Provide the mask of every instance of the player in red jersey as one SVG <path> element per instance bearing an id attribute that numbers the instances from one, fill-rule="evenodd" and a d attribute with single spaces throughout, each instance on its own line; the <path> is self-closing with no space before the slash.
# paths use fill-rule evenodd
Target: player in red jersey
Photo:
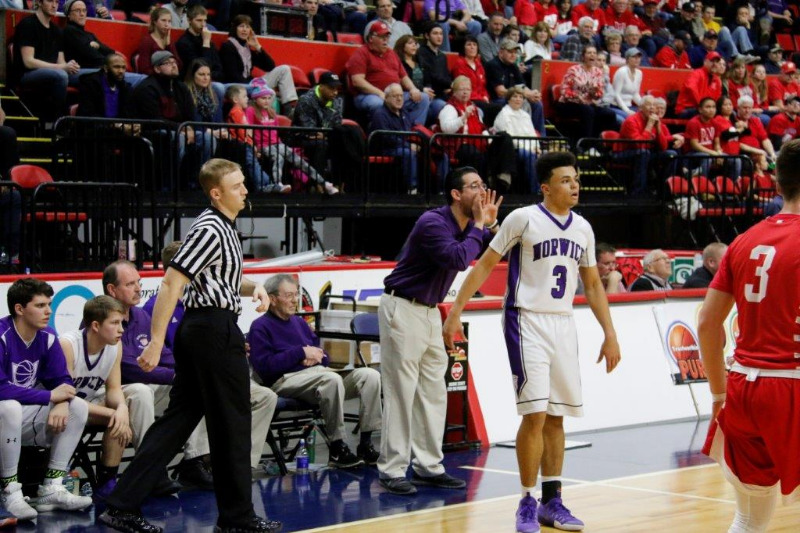
<path id="1" fill-rule="evenodd" d="M 698 329 L 701 353 L 713 398 L 712 422 L 703 452 L 719 462 L 727 479 L 735 487 L 737 507 L 730 533 L 766 531 L 775 507 L 779 488 L 785 504 L 800 497 L 800 346 L 800 286 L 797 282 L 800 249 L 797 245 L 797 236 L 800 231 L 800 139 L 785 143 L 777 157 L 777 186 L 784 199 L 783 211 L 754 226 L 731 244 L 711 285 L 700 313 Z M 737 307 L 739 332 L 734 353 L 734 361 L 726 380 L 723 356 L 724 336 L 722 325 L 734 303 Z"/>

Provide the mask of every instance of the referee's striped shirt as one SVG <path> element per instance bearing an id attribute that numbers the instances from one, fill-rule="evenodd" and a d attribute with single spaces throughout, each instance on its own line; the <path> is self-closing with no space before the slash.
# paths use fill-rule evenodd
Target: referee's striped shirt
<path id="1" fill-rule="evenodd" d="M 184 241 L 169 266 L 178 270 L 192 280 L 182 297 L 186 308 L 200 308 L 215 307 L 232 311 L 241 315 L 241 302 L 239 291 L 241 286 L 243 262 L 241 245 L 234 222 L 229 219 L 213 206 L 205 210 L 193 223 Z"/>

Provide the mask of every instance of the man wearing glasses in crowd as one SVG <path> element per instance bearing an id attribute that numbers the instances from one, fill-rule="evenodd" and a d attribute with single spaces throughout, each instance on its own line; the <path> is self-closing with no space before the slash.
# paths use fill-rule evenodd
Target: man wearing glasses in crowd
<path id="1" fill-rule="evenodd" d="M 397 265 L 384 281 L 385 289 L 379 306 L 379 321 L 381 348 L 381 370 L 384 395 L 384 419 L 379 462 L 380 483 L 390 492 L 402 495 L 414 495 L 417 485 L 446 489 L 464 489 L 465 482 L 444 472 L 442 443 L 445 426 L 447 396 L 444 378 L 448 358 L 440 335 L 442 324 L 437 305 L 442 302 L 457 273 L 466 269 L 486 247 L 499 226 L 497 216 L 502 197 L 496 199 L 496 193 L 488 189 L 474 167 L 462 167 L 451 172 L 446 178 L 448 205 L 425 212 L 417 221 L 401 251 Z M 405 477 L 413 450 L 414 456 L 411 482 Z"/>
<path id="2" fill-rule="evenodd" d="M 661 249 L 656 249 L 647 253 L 644 257 L 642 261 L 644 269 L 644 273 L 634 281 L 630 288 L 630 292 L 647 291 L 664 291 L 672 289 L 669 279 L 672 272 L 671 258 Z"/>

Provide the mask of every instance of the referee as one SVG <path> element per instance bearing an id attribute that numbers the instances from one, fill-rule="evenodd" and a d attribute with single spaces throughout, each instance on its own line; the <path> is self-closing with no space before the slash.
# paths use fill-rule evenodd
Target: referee
<path id="1" fill-rule="evenodd" d="M 206 416 L 219 517 L 214 532 L 276 532 L 281 530 L 280 522 L 265 520 L 255 515 L 251 497 L 250 447 L 251 417 L 249 397 L 249 373 L 243 334 L 236 324 L 241 308 L 240 293 L 260 302 L 257 312 L 266 312 L 270 301 L 262 286 L 242 276 L 242 251 L 234 220 L 245 205 L 247 193 L 240 165 L 223 159 L 210 159 L 200 170 L 199 183 L 212 204 L 193 223 L 181 247 L 169 265 L 162 282 L 152 316 L 151 341 L 138 359 L 141 369 L 150 371 L 157 366 L 170 317 L 187 284 L 184 298 L 186 313 L 176 333 L 174 351 L 176 371 L 168 408 L 147 433 L 137 453 L 108 500 L 108 506 L 98 521 L 119 531 L 160 533 L 163 529 L 147 522 L 141 515 L 140 507 L 160 478 L 167 465 L 179 450 L 201 418 Z"/>

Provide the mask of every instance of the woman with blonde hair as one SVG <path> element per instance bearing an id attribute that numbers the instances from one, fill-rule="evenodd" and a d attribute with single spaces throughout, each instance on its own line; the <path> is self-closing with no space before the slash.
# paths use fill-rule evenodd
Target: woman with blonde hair
<path id="1" fill-rule="evenodd" d="M 548 60 L 552 58 L 552 51 L 553 47 L 550 35 L 550 30 L 546 22 L 540 21 L 532 28 L 532 37 L 524 43 L 524 61 L 528 62 L 537 57 Z"/>
<path id="2" fill-rule="evenodd" d="M 182 65 L 174 42 L 172 42 L 170 32 L 172 28 L 171 23 L 172 17 L 171 13 L 168 9 L 160 7 L 155 7 L 151 12 L 150 18 L 149 31 L 147 35 L 144 35 L 137 50 L 138 57 L 136 61 L 136 66 L 139 73 L 147 75 L 153 74 L 153 69 L 151 61 L 151 56 L 158 51 L 166 51 L 171 52 L 178 64 L 179 71 L 182 71 Z"/>

